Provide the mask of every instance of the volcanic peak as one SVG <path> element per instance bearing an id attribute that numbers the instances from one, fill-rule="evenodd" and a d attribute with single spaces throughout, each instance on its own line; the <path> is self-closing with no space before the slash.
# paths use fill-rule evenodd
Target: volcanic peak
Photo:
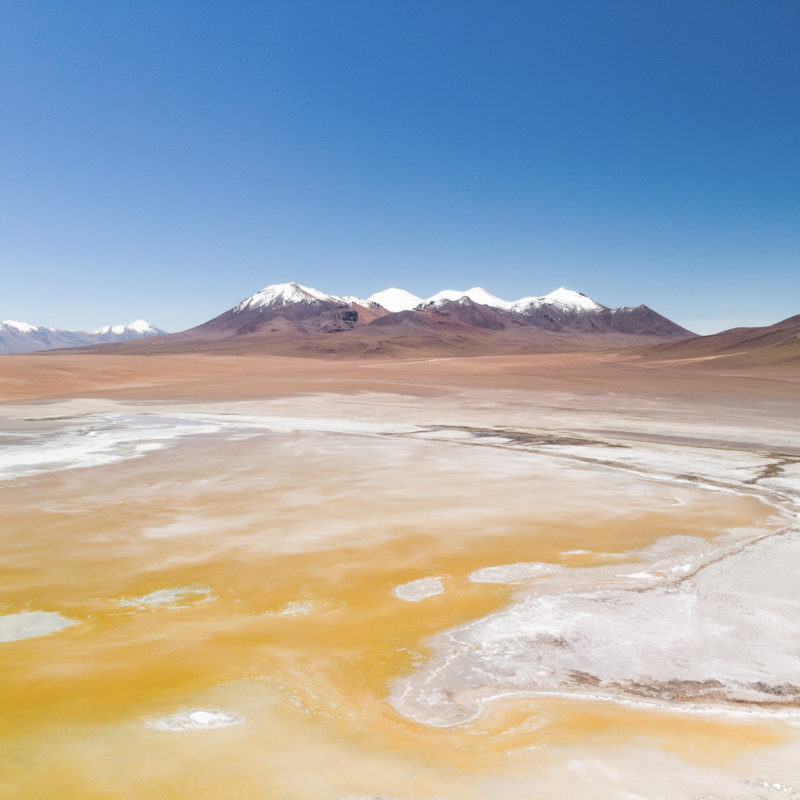
<path id="1" fill-rule="evenodd" d="M 40 326 L 14 320 L 4 320 L 0 325 L 3 326 L 14 329 L 22 333 L 31 333 L 39 330 Z"/>
<path id="2" fill-rule="evenodd" d="M 561 287 L 543 296 L 534 296 L 522 298 L 511 304 L 511 310 L 523 313 L 527 310 L 540 307 L 544 305 L 554 305 L 566 309 L 587 311 L 604 309 L 604 307 L 586 295 L 563 287 Z"/>
<path id="3" fill-rule="evenodd" d="M 510 309 L 513 304 L 499 298 L 493 295 L 481 287 L 474 287 L 466 291 L 454 290 L 443 290 L 425 300 L 425 305 L 440 305 L 447 302 L 461 301 L 464 297 L 479 305 L 483 305 L 506 310 Z"/>
<path id="4" fill-rule="evenodd" d="M 267 307 L 286 305 L 299 302 L 304 302 L 317 305 L 323 302 L 334 302 L 340 299 L 315 289 L 293 282 L 268 285 L 258 292 L 239 303 L 233 310 L 238 311 Z"/>
<path id="5" fill-rule="evenodd" d="M 394 313 L 411 310 L 425 302 L 422 298 L 403 289 L 392 287 L 387 289 L 373 294 L 369 296 L 368 301 L 379 305 L 388 311 Z"/>

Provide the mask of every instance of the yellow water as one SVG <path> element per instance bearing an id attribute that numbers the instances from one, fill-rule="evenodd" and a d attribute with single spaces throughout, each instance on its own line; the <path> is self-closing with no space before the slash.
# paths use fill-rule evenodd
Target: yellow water
<path id="1" fill-rule="evenodd" d="M 546 777 L 567 754 L 620 752 L 628 747 L 653 747 L 690 764 L 723 765 L 788 737 L 781 726 L 638 710 L 610 704 L 527 698 L 495 704 L 484 718 L 465 726 L 440 730 L 400 718 L 386 700 L 391 682 L 425 658 L 427 637 L 507 604 L 511 588 L 468 582 L 467 573 L 482 566 L 522 561 L 551 561 L 575 567 L 607 562 L 671 534 L 714 537 L 736 524 L 768 525 L 769 510 L 752 498 L 714 495 L 692 487 L 678 490 L 684 505 L 675 505 L 675 488 L 642 481 L 640 494 L 621 491 L 638 480 L 574 467 L 556 468 L 514 453 L 469 451 L 452 444 L 399 442 L 343 436 L 268 436 L 235 442 L 209 437 L 108 467 L 72 470 L 26 479 L 4 489 L 0 543 L 0 614 L 29 610 L 57 611 L 81 624 L 48 636 L 0 644 L 0 796 L 7 798 L 138 798 L 340 798 L 352 792 L 418 798 L 558 797 L 558 786 Z M 146 721 L 192 707 L 218 709 L 244 716 L 244 725 L 205 731 L 165 732 L 149 728 Z M 123 599 L 186 585 L 210 586 L 214 600 L 139 609 L 121 604 Z M 446 591 L 417 603 L 401 602 L 391 588 L 426 575 L 441 576 Z M 307 614 L 279 614 L 290 603 L 306 603 Z"/>

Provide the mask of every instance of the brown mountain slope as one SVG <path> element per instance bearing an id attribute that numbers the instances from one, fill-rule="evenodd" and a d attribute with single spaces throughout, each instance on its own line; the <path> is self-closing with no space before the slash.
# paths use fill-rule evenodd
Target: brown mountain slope
<path id="1" fill-rule="evenodd" d="M 383 316 L 368 324 L 341 329 L 336 319 L 329 322 L 334 328 L 311 330 L 279 316 L 253 331 L 197 330 L 157 337 L 150 340 L 49 352 L 57 353 L 154 354 L 204 353 L 234 355 L 259 353 L 287 356 L 363 357 L 378 355 L 409 357 L 483 355 L 618 350 L 663 341 L 662 337 L 612 332 L 552 331 L 520 323 L 511 323 L 505 328 L 481 327 L 438 312 L 405 311 Z"/>
<path id="2" fill-rule="evenodd" d="M 719 359 L 728 364 L 739 366 L 765 364 L 797 364 L 800 368 L 800 315 L 796 315 L 769 326 L 731 329 L 717 334 L 697 337 L 677 342 L 664 343 L 651 347 L 643 353 L 647 359 L 658 360 L 670 359 L 697 360 Z"/>
<path id="3" fill-rule="evenodd" d="M 654 343 L 692 334 L 646 307 L 614 309 L 600 308 L 570 312 L 553 306 L 553 317 L 544 318 L 538 313 L 520 313 L 477 303 L 466 297 L 452 301 L 421 306 L 413 310 L 391 313 L 371 302 L 323 295 L 295 284 L 272 285 L 211 320 L 184 332 L 162 336 L 146 343 L 127 343 L 85 351 L 95 353 L 158 354 L 202 352 L 231 354 L 264 353 L 287 356 L 368 356 L 377 355 L 410 356 L 444 355 L 461 356 L 547 352 L 616 350 Z"/>

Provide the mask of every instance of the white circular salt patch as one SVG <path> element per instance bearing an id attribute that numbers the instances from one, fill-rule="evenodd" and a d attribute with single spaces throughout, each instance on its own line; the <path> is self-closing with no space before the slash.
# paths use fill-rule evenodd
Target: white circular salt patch
<path id="1" fill-rule="evenodd" d="M 146 595 L 129 599 L 120 600 L 120 606 L 132 606 L 138 608 L 151 608 L 166 605 L 176 605 L 180 607 L 216 599 L 211 595 L 211 589 L 206 586 L 186 586 L 156 590 Z"/>
<path id="2" fill-rule="evenodd" d="M 289 616 L 308 615 L 312 613 L 313 609 L 313 604 L 308 601 L 289 601 L 282 606 L 277 613 L 278 616 Z"/>
<path id="3" fill-rule="evenodd" d="M 194 709 L 196 710 L 178 712 L 169 716 L 152 720 L 148 722 L 149 727 L 163 731 L 206 730 L 236 725 L 241 723 L 245 720 L 237 714 L 230 714 L 215 710 Z"/>
<path id="4" fill-rule="evenodd" d="M 400 599 L 409 602 L 416 602 L 431 596 L 437 595 L 443 592 L 444 588 L 440 579 L 436 577 L 427 577 L 399 585 L 393 589 L 395 595 Z"/>
<path id="5" fill-rule="evenodd" d="M 475 583 L 486 583 L 509 584 L 528 580 L 550 574 L 563 569 L 561 565 L 537 562 L 521 562 L 511 564 L 491 566 L 477 569 L 468 575 L 468 581 Z"/>
<path id="6" fill-rule="evenodd" d="M 57 612 L 30 611 L 0 616 L 0 642 L 8 642 L 48 635 L 78 623 L 65 617 Z"/>

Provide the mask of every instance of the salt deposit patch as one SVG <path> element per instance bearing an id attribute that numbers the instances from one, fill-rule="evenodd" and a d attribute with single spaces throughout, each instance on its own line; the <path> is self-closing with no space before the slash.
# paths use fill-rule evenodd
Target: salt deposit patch
<path id="1" fill-rule="evenodd" d="M 435 641 L 435 656 L 423 670 L 395 683 L 391 701 L 397 710 L 416 721 L 441 726 L 464 723 L 479 716 L 483 704 L 495 698 L 519 695 L 561 695 L 639 703 L 656 703 L 689 710 L 699 707 L 778 714 L 800 706 L 800 641 L 786 633 L 796 629 L 800 608 L 795 576 L 800 569 L 800 530 L 762 539 L 711 560 L 686 577 L 687 561 L 657 562 L 667 577 L 655 582 L 652 569 L 626 575 L 633 585 L 586 590 L 587 584 L 598 587 L 598 570 L 568 569 L 557 578 L 532 585 L 521 600 L 502 611 L 440 635 Z M 667 549 L 667 544 L 646 550 L 651 556 Z"/>
<path id="2" fill-rule="evenodd" d="M 480 568 L 468 574 L 468 580 L 474 583 L 486 583 L 509 584 L 526 581 L 565 569 L 559 565 L 536 562 L 522 562 L 510 564 L 491 566 Z"/>
<path id="3" fill-rule="evenodd" d="M 280 608 L 275 614 L 279 616 L 297 616 L 310 615 L 313 611 L 313 603 L 309 601 L 289 601 Z"/>
<path id="4" fill-rule="evenodd" d="M 393 796 L 380 795 L 376 794 L 349 794 L 341 798 L 341 800 L 414 800 L 411 798 L 401 798 Z M 426 799 L 427 800 L 450 800 L 447 798 L 438 797 Z"/>
<path id="5" fill-rule="evenodd" d="M 748 780 L 745 782 L 760 789 L 766 789 L 767 791 L 781 793 L 785 795 L 797 795 L 800 791 L 794 788 L 793 786 L 775 781 L 771 781 L 762 779 Z"/>
<path id="6" fill-rule="evenodd" d="M 417 602 L 431 596 L 437 595 L 443 592 L 444 588 L 439 577 L 427 577 L 399 585 L 393 589 L 394 593 L 399 599 L 409 602 Z"/>
<path id="7" fill-rule="evenodd" d="M 265 612 L 267 616 L 288 618 L 297 617 L 316 616 L 314 617 L 324 616 L 340 610 L 346 605 L 341 601 L 330 598 L 316 598 L 314 599 L 305 599 L 288 601 L 276 609 Z"/>
<path id="8" fill-rule="evenodd" d="M 186 587 L 168 588 L 154 591 L 149 594 L 120 601 L 120 606 L 130 606 L 138 608 L 152 608 L 165 605 L 175 605 L 182 607 L 215 599 L 211 594 L 211 589 L 206 586 L 184 586 Z"/>
<path id="9" fill-rule="evenodd" d="M 0 481 L 41 474 L 58 470 L 101 466 L 144 456 L 148 453 L 176 444 L 185 437 L 224 432 L 231 437 L 245 438 L 267 432 L 288 433 L 298 431 L 351 434 L 373 436 L 416 432 L 416 426 L 333 419 L 220 414 L 110 414 L 86 415 L 75 419 L 55 430 L 38 428 L 17 436 L 5 435 L 0 440 Z"/>
<path id="10" fill-rule="evenodd" d="M 48 635 L 78 623 L 65 617 L 56 612 L 30 611 L 0 616 L 0 642 L 9 642 Z"/>
<path id="11" fill-rule="evenodd" d="M 244 718 L 234 713 L 228 713 L 216 710 L 195 709 L 190 711 L 183 711 L 164 717 L 148 721 L 148 726 L 157 730 L 175 732 L 191 730 L 206 730 L 232 726 L 244 722 Z"/>
<path id="12" fill-rule="evenodd" d="M 57 470 L 100 466 L 146 455 L 150 451 L 160 449 L 184 437 L 219 432 L 221 424 L 215 420 L 171 417 L 143 414 L 106 414 L 84 417 L 55 431 L 51 430 L 41 433 L 34 431 L 25 437 L 0 446 L 0 481 L 35 475 Z"/>

